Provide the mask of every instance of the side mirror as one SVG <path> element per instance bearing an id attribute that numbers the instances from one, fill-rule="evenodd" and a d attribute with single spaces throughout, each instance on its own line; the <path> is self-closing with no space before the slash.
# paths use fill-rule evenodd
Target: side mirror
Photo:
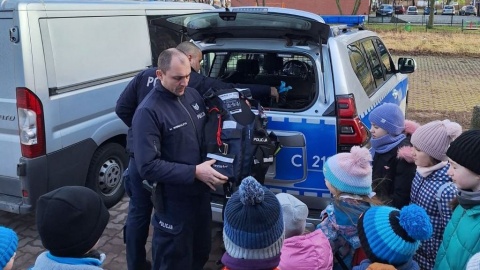
<path id="1" fill-rule="evenodd" d="M 412 73 L 415 71 L 416 67 L 416 61 L 412 58 L 406 58 L 402 57 L 398 59 L 398 65 L 397 63 L 398 68 L 398 72 L 399 72 L 403 74 Z"/>

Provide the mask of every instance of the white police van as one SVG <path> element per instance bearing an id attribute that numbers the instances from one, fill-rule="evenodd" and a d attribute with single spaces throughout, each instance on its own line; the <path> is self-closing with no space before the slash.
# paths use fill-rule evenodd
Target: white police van
<path id="1" fill-rule="evenodd" d="M 151 20 L 167 15 L 191 13 L 214 9 L 206 4 L 171 2 L 162 2 L 74 0 L 2 0 L 0 7 L 0 198 L 0 210 L 16 213 L 30 213 L 38 197 L 47 192 L 64 185 L 78 185 L 87 186 L 97 191 L 103 198 L 107 207 L 116 204 L 124 194 L 122 174 L 129 161 L 124 148 L 127 128 L 114 112 L 116 101 L 128 82 L 140 71 L 156 62 L 159 53 L 166 48 L 173 47 L 183 40 L 181 36 L 149 24 Z"/>
<path id="2" fill-rule="evenodd" d="M 286 192 L 297 196 L 307 204 L 311 210 L 323 209 L 331 195 L 325 185 L 322 167 L 328 157 L 342 151 L 348 151 L 354 145 L 366 145 L 370 139 L 368 115 L 371 110 L 383 102 L 399 103 L 405 112 L 408 89 L 408 79 L 405 74 L 415 71 L 415 61 L 410 58 L 400 58 L 396 64 L 382 41 L 376 33 L 361 28 L 364 16 L 320 16 L 307 12 L 282 8 L 260 7 L 240 7 L 228 9 L 219 9 L 191 15 L 177 16 L 152 20 L 152 24 L 176 30 L 194 40 L 204 53 L 203 73 L 227 82 L 263 84 L 279 86 L 283 83 L 292 88 L 282 95 L 280 101 L 263 104 L 269 119 L 268 128 L 279 136 L 282 147 L 276 156 L 274 165 L 270 166 L 265 183 L 273 192 Z M 221 220 L 222 199 L 212 205 L 215 220 Z"/>

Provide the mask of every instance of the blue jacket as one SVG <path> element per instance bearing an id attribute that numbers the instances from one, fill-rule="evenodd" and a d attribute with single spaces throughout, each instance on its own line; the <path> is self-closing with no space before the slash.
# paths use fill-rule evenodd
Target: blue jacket
<path id="1" fill-rule="evenodd" d="M 203 133 L 206 120 L 205 106 L 202 97 L 192 88 L 187 87 L 183 96 L 178 97 L 164 88 L 161 83 L 157 83 L 154 89 L 142 102 L 136 110 L 132 123 L 132 130 L 133 138 L 132 142 L 136 165 L 142 178 L 154 182 L 164 183 L 164 194 L 198 195 L 209 190 L 208 186 L 202 182 L 195 179 L 195 167 L 203 161 L 201 147 L 203 143 Z"/>
<path id="2" fill-rule="evenodd" d="M 28 270 L 102 270 L 101 265 L 105 258 L 104 254 L 101 255 L 101 259 L 89 258 L 72 258 L 58 257 L 53 255 L 47 251 L 40 254 L 37 258 L 33 267 Z"/>
<path id="3" fill-rule="evenodd" d="M 149 68 L 137 74 L 127 86 L 117 101 L 116 109 L 116 113 L 123 122 L 129 127 L 131 127 L 133 116 L 138 105 L 150 91 L 158 82 L 156 75 L 157 68 Z M 192 70 L 188 86 L 197 90 L 202 96 L 209 88 L 217 88 L 221 89 L 234 88 L 250 88 L 253 98 L 260 101 L 268 101 L 271 93 L 270 86 L 250 84 L 241 84 L 225 83 L 220 80 L 202 75 Z"/>

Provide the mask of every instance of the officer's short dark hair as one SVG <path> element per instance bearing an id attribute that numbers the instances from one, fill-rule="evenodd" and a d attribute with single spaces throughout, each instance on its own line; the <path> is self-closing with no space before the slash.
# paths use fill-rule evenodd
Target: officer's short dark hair
<path id="1" fill-rule="evenodd" d="M 189 41 L 185 41 L 179 44 L 178 44 L 176 48 L 181 51 L 187 55 L 196 53 L 201 52 L 200 48 L 199 48 L 193 43 Z"/>
<path id="2" fill-rule="evenodd" d="M 163 51 L 159 56 L 157 65 L 159 70 L 160 70 L 164 73 L 170 69 L 171 61 L 173 57 L 177 57 L 184 58 L 180 61 L 184 60 L 188 62 L 188 59 L 184 53 L 179 50 L 175 48 L 171 48 Z"/>

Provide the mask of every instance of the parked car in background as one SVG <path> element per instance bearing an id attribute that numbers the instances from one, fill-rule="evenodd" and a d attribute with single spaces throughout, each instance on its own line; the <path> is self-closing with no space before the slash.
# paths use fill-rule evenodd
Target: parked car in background
<path id="1" fill-rule="evenodd" d="M 430 13 L 430 7 L 425 7 L 424 10 L 424 15 L 429 15 Z M 436 14 L 437 16 L 437 10 L 435 7 L 433 12 L 435 16 Z"/>
<path id="2" fill-rule="evenodd" d="M 376 12 L 376 16 L 392 16 L 394 11 L 393 6 L 394 5 L 388 4 L 382 4 Z"/>
<path id="3" fill-rule="evenodd" d="M 406 15 L 418 15 L 418 10 L 416 6 L 409 6 L 407 9 L 406 13 L 408 14 Z"/>
<path id="4" fill-rule="evenodd" d="M 405 12 L 405 7 L 402 5 L 396 5 L 394 8 L 394 13 L 397 14 L 404 14 Z"/>
<path id="5" fill-rule="evenodd" d="M 475 6 L 471 5 L 467 5 L 462 7 L 459 12 L 459 15 L 464 16 L 475 15 L 477 14 L 477 10 Z"/>
<path id="6" fill-rule="evenodd" d="M 451 5 L 445 5 L 442 11 L 442 15 L 455 15 L 456 13 L 456 11 L 455 6 Z"/>

